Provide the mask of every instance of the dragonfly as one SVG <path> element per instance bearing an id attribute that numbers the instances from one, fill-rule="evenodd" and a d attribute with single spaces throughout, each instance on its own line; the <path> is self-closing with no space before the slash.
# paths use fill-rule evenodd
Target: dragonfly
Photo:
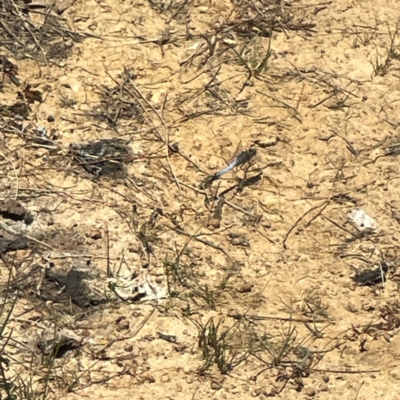
<path id="1" fill-rule="evenodd" d="M 205 185 L 208 186 L 213 182 L 219 179 L 226 174 L 230 172 L 236 168 L 249 162 L 251 159 L 255 157 L 257 153 L 256 149 L 251 147 L 249 149 L 242 151 L 235 157 L 233 159 L 227 166 L 218 172 L 206 178 Z M 239 151 L 237 149 L 236 153 Z M 240 143 L 239 145 L 238 147 L 240 147 Z"/>
<path id="2" fill-rule="evenodd" d="M 207 225 L 212 229 L 219 228 L 221 223 L 223 208 L 225 201 L 225 196 L 230 192 L 234 190 L 241 192 L 246 187 L 258 183 L 262 178 L 262 172 L 260 172 L 256 175 L 250 177 L 246 177 L 247 173 L 246 169 L 245 177 L 226 189 L 219 193 L 215 193 L 211 200 L 207 195 L 206 202 L 207 206 L 212 199 L 212 203 L 210 211 L 210 218 Z M 241 144 L 240 142 L 235 152 L 236 156 L 227 163 L 228 165 L 214 174 L 207 177 L 203 184 L 203 188 L 210 187 L 211 183 L 219 179 L 236 168 L 251 162 L 251 161 L 257 154 L 256 148 L 251 147 L 246 150 L 242 150 Z M 214 211 L 211 215 L 211 211 L 214 207 Z"/>

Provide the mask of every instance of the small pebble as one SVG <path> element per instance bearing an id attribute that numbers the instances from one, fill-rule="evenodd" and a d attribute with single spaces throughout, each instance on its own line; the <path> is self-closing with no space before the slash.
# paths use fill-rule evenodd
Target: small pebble
<path id="1" fill-rule="evenodd" d="M 101 231 L 100 231 L 96 229 L 92 229 L 90 233 L 90 236 L 93 240 L 97 240 L 102 238 L 102 234 Z"/>
<path id="2" fill-rule="evenodd" d="M 314 397 L 316 394 L 316 392 L 314 388 L 310 387 L 305 389 L 305 394 L 310 397 Z"/>
<path id="3" fill-rule="evenodd" d="M 329 389 L 327 385 L 323 384 L 322 384 L 319 389 L 321 392 L 325 392 L 329 391 Z"/>
<path id="4" fill-rule="evenodd" d="M 253 285 L 250 283 L 246 283 L 244 284 L 237 290 L 241 293 L 248 293 L 252 291 Z"/>
<path id="5" fill-rule="evenodd" d="M 129 321 L 127 320 L 122 320 L 118 325 L 117 331 L 125 330 L 129 329 L 130 325 Z"/>
<path id="6" fill-rule="evenodd" d="M 217 390 L 221 389 L 222 386 L 217 382 L 213 381 L 211 384 L 211 389 L 213 390 Z"/>
<path id="7" fill-rule="evenodd" d="M 212 218 L 209 222 L 208 224 L 208 228 L 211 230 L 212 230 L 220 228 L 220 223 L 221 223 L 220 219 L 216 218 Z"/>
<path id="8" fill-rule="evenodd" d="M 255 389 L 251 392 L 251 396 L 254 397 L 259 397 L 262 392 L 262 389 L 260 388 L 256 389 Z"/>

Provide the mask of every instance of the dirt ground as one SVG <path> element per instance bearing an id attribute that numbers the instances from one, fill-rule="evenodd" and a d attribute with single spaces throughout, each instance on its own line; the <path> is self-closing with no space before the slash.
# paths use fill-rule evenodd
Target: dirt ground
<path id="1" fill-rule="evenodd" d="M 400 155 L 400 49 L 398 1 L 391 0 L 339 0 L 326 2 L 247 0 L 71 0 L 23 2 L 9 0 L 0 5 L 0 91 L 0 278 L 2 287 L 0 378 L 1 399 L 262 399 L 397 399 L 400 392 L 400 310 L 399 291 Z M 245 162 L 220 177 L 216 175 L 240 153 Z"/>

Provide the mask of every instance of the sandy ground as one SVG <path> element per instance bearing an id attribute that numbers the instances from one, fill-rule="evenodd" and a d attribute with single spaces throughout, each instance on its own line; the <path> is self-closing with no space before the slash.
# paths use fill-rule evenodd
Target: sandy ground
<path id="1" fill-rule="evenodd" d="M 71 31 L 92 34 L 72 48 L 70 57 L 42 64 L 4 52 L 18 67 L 19 88 L 6 75 L 1 96 L 2 104 L 13 104 L 20 89 L 28 84 L 43 94 L 42 102 L 32 102 L 30 115 L 14 131 L 4 113 L 1 140 L 1 199 L 17 199 L 35 221 L 12 223 L 3 215 L 1 229 L 21 230 L 30 237 L 30 249 L 4 253 L 0 269 L 4 288 L 11 272 L 13 286 L 3 292 L 18 300 L 3 336 L 13 335 L 4 354 L 11 360 L 8 373 L 33 377 L 33 387 L 45 376 L 50 398 L 77 399 L 238 399 L 274 397 L 284 399 L 397 399 L 400 392 L 400 307 L 397 275 L 400 203 L 398 152 L 400 39 L 396 36 L 400 13 L 397 1 L 272 2 L 208 1 L 76 1 L 69 2 L 60 16 Z M 72 157 L 70 145 L 111 138 L 127 140 L 133 156 L 127 163 L 127 176 L 95 178 Z M 226 166 L 235 153 L 254 147 L 258 153 L 248 163 L 207 185 L 205 180 Z M 262 36 L 258 28 L 234 24 L 255 17 L 258 9 L 276 16 L 272 37 Z M 386 262 L 390 266 L 385 284 L 380 273 L 372 286 L 356 285 L 352 277 L 363 271 L 378 269 Z M 69 340 L 65 354 L 54 359 L 37 344 L 65 337 Z M 360 208 L 375 220 L 371 229 L 350 222 L 349 213 Z M 51 138 L 45 143 L 29 138 L 38 128 Z"/>

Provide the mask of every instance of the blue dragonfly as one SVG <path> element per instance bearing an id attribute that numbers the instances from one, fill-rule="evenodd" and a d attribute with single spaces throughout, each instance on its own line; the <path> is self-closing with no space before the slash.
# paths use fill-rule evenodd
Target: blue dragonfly
<path id="1" fill-rule="evenodd" d="M 235 157 L 233 159 L 228 165 L 228 166 L 211 176 L 207 177 L 205 184 L 207 186 L 213 182 L 219 179 L 224 175 L 230 172 L 237 167 L 243 165 L 248 162 L 254 157 L 256 156 L 257 152 L 255 148 L 249 148 L 249 149 L 242 151 Z"/>

